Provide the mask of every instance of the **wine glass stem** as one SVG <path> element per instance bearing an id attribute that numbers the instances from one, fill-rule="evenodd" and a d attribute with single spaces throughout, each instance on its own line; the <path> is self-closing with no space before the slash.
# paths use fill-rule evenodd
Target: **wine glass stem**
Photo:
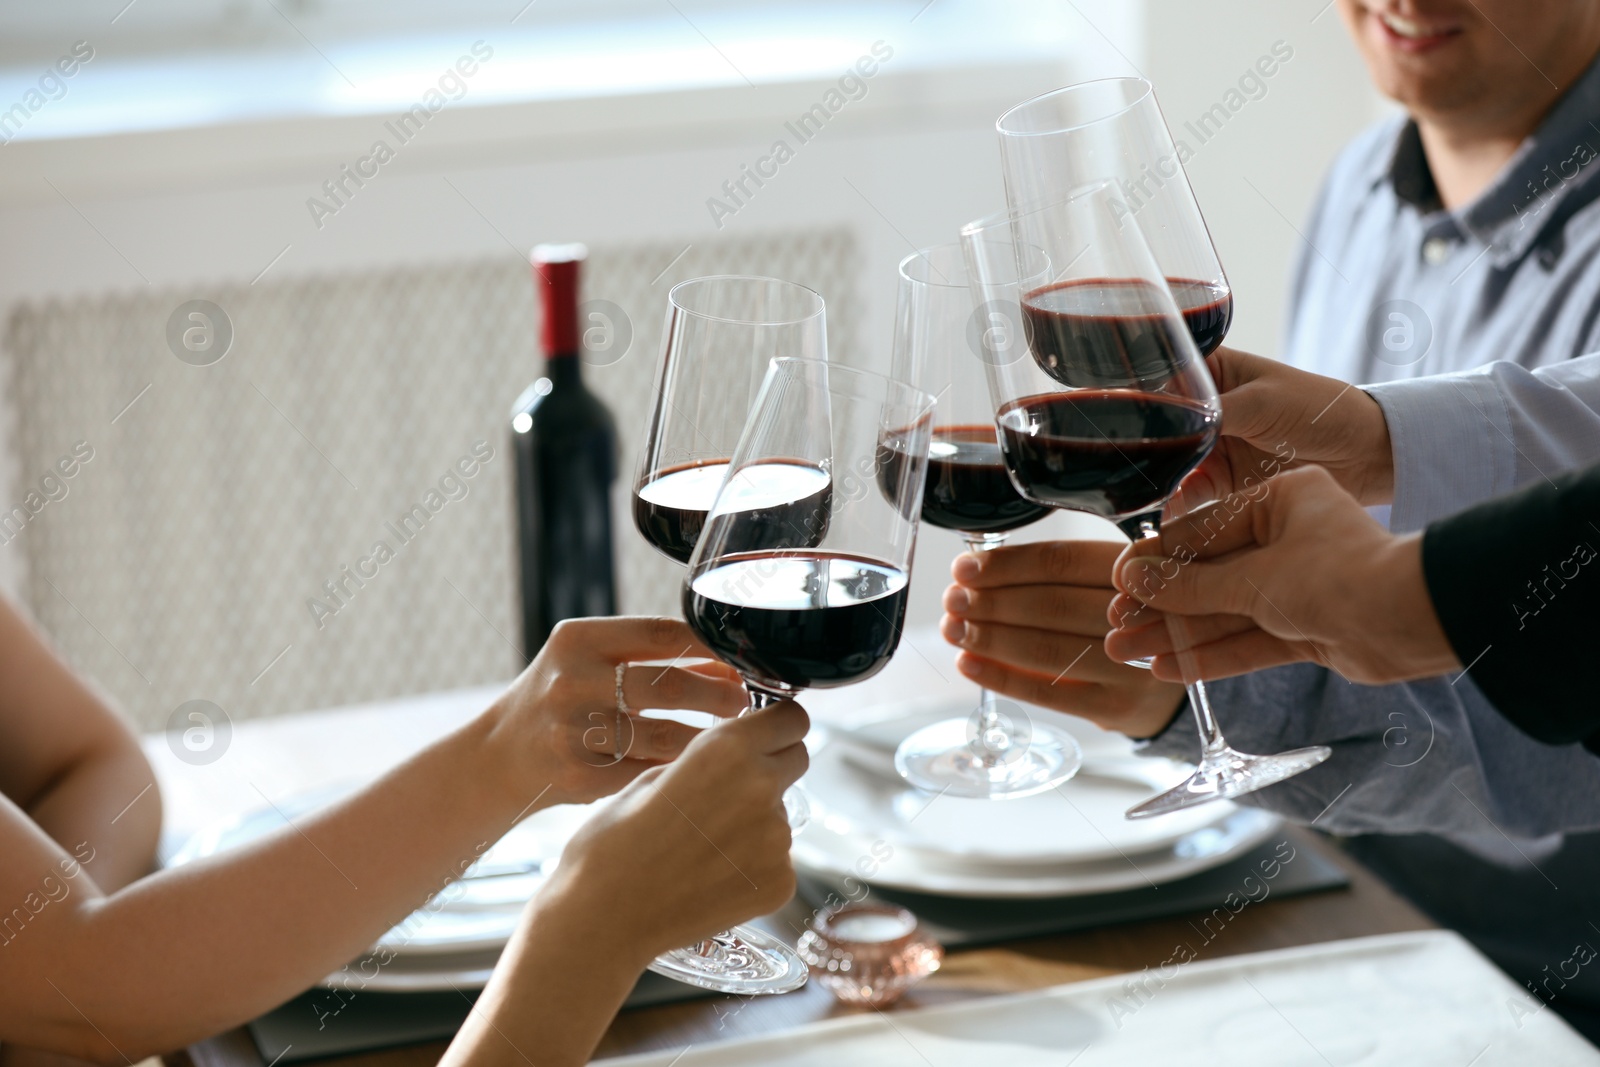
<path id="1" fill-rule="evenodd" d="M 1203 680 L 1186 684 L 1189 702 L 1197 723 L 1204 758 L 1226 750 L 1228 745 L 1217 722 Z M 1169 632 L 1176 643 L 1179 639 L 1183 623 L 1175 623 L 1169 615 Z"/>
<path id="2" fill-rule="evenodd" d="M 749 700 L 748 706 L 739 713 L 741 717 L 769 707 L 792 697 L 763 687 L 745 678 L 744 683 Z M 726 939 L 731 937 L 731 932 L 726 931 L 697 943 L 692 950 L 703 956 L 707 956 L 716 951 L 718 939 Z"/>
<path id="3" fill-rule="evenodd" d="M 1004 751 L 986 741 L 1000 728 L 1000 717 L 994 706 L 992 695 L 988 689 L 980 686 L 979 699 L 979 717 L 978 728 L 975 735 L 978 742 L 974 747 L 981 762 L 988 767 L 999 766 L 1004 760 Z M 988 533 L 984 534 L 963 534 L 963 538 L 969 550 L 975 553 L 983 553 L 1000 546 L 1006 539 L 1006 533 Z"/>
<path id="4" fill-rule="evenodd" d="M 1186 682 L 1188 701 L 1196 721 L 1202 748 L 1202 766 L 1212 757 L 1227 751 L 1229 747 L 1215 716 L 1203 681 Z M 1159 537 L 1161 512 L 1158 510 L 1118 523 L 1131 540 Z M 1186 648 L 1189 634 L 1187 621 L 1183 617 L 1169 613 L 1164 618 L 1175 648 Z M 1185 657 L 1184 653 L 1179 653 L 1180 667 Z"/>
<path id="5" fill-rule="evenodd" d="M 786 695 L 774 690 L 768 689 L 746 679 L 745 686 L 749 699 L 749 705 L 739 715 L 747 715 L 788 699 L 792 699 L 792 695 Z"/>

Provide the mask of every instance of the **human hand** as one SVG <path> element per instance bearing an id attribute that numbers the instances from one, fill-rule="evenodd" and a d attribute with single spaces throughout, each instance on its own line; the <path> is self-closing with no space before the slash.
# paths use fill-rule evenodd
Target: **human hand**
<path id="1" fill-rule="evenodd" d="M 1181 704 L 1183 689 L 1152 677 L 1150 672 L 1108 659 L 1102 642 L 1110 627 L 1106 611 L 1112 598 L 1111 567 L 1120 552 L 1118 543 L 1085 540 L 1030 543 L 959 555 L 951 567 L 955 581 L 945 592 L 941 634 L 961 651 L 955 663 L 963 675 L 1002 696 L 1073 714 L 1133 737 L 1152 737 L 1169 723 Z"/>
<path id="2" fill-rule="evenodd" d="M 735 717 L 748 703 L 736 672 L 717 661 L 684 666 L 630 665 L 623 672 L 623 695 L 630 714 L 620 715 L 616 703 L 616 665 L 646 660 L 709 660 L 713 656 L 684 622 L 668 618 L 620 617 L 565 620 L 555 628 L 537 657 L 491 709 L 496 750 L 507 754 L 510 774 L 521 792 L 531 783 L 550 784 L 540 806 L 588 802 L 616 792 L 651 767 L 678 756 L 700 730 L 670 720 L 639 717 L 642 709 L 681 709 L 707 712 L 722 718 Z"/>
<path id="3" fill-rule="evenodd" d="M 1358 683 L 1379 684 L 1434 675 L 1459 666 L 1433 610 L 1421 568 L 1420 537 L 1396 538 L 1379 526 L 1327 471 L 1312 465 L 1263 482 L 1264 491 L 1235 513 L 1220 504 L 1165 523 L 1158 545 L 1133 544 L 1114 565 L 1118 594 L 1108 614 L 1117 624 L 1104 641 L 1107 655 L 1116 661 L 1154 655 L 1153 673 L 1161 679 L 1214 679 L 1299 661 L 1317 662 Z"/>
<path id="4" fill-rule="evenodd" d="M 1220 440 L 1201 466 L 1186 479 L 1180 493 L 1168 507 L 1168 515 L 1180 514 L 1236 493 L 1252 493 L 1268 477 L 1309 464 L 1321 466 L 1364 505 L 1388 503 L 1394 493 L 1392 452 L 1385 415 L 1376 400 L 1365 392 L 1339 380 L 1298 370 L 1276 361 L 1221 346 L 1207 360 L 1220 395 L 1223 415 Z"/>
<path id="5" fill-rule="evenodd" d="M 732 925 L 781 908 L 795 893 L 795 877 L 789 857 L 791 836 L 781 794 L 802 775 L 810 762 L 803 741 L 810 722 L 800 705 L 784 702 L 718 725 L 693 740 L 674 764 L 650 769 L 589 820 L 565 848 L 550 889 L 569 921 L 596 930 L 618 952 L 635 960 L 640 967 L 663 951 L 694 943 Z"/>

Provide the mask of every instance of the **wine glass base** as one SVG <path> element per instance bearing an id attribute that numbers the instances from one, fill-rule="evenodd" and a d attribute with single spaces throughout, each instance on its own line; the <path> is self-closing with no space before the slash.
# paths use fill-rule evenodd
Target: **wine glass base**
<path id="1" fill-rule="evenodd" d="M 753 995 L 786 993 L 802 987 L 808 979 L 808 967 L 794 949 L 775 937 L 755 927 L 742 924 L 693 946 L 672 950 L 657 957 L 647 968 L 651 971 L 693 986 L 730 994 Z"/>
<path id="2" fill-rule="evenodd" d="M 971 799 L 1015 799 L 1044 792 L 1072 778 L 1083 765 L 1082 751 L 1075 738 L 1068 732 L 1045 724 L 1032 724 L 1027 735 L 1008 738 L 1005 745 L 986 748 L 969 739 L 971 719 L 950 719 L 929 725 L 909 735 L 895 753 L 895 769 L 906 781 L 925 792 Z"/>
<path id="3" fill-rule="evenodd" d="M 1127 810 L 1125 817 L 1131 820 L 1172 813 L 1215 801 L 1238 797 L 1287 779 L 1319 765 L 1332 754 L 1328 746 L 1312 746 L 1272 755 L 1250 755 L 1227 748 L 1208 756 L 1194 774 L 1178 785 Z"/>

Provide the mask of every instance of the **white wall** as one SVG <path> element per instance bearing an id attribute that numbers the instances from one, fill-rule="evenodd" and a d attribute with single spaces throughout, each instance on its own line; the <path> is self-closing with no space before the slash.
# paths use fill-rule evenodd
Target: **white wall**
<path id="1" fill-rule="evenodd" d="M 154 286 L 199 295 L 210 281 L 252 279 L 288 245 L 269 278 L 516 253 L 543 239 L 694 241 L 715 232 L 704 201 L 779 134 L 781 121 L 816 102 L 821 82 L 448 110 L 319 232 L 304 204 L 336 166 L 359 155 L 382 122 L 372 117 L 319 118 L 90 139 L 17 142 L 0 151 L 0 301 Z M 1173 125 L 1212 104 L 1276 39 L 1290 42 L 1295 56 L 1191 163 L 1188 170 L 1235 288 L 1238 312 L 1231 342 L 1260 351 L 1274 350 L 1287 265 L 1298 239 L 1279 213 L 1299 225 L 1327 159 L 1374 111 L 1373 98 L 1333 11 L 1309 21 L 1317 5 L 1251 0 L 1204 4 L 1174 0 L 1121 3 L 1079 3 L 1087 17 L 1080 46 L 1059 60 L 955 70 L 886 66 L 865 99 L 844 112 L 727 225 L 744 232 L 849 222 L 863 239 L 868 312 L 863 344 L 887 357 L 896 261 L 917 246 L 951 240 L 961 222 L 999 206 L 1000 188 L 991 120 L 1005 105 L 1067 81 L 1139 68 L 1152 78 Z M 956 539 L 930 530 L 922 547 L 913 617 L 930 620 Z M 0 584 L 15 587 L 19 574 L 16 546 L 0 547 Z M 1107 526 L 1062 518 L 1035 527 L 1037 534 Z M 10 502 L 16 485 L 0 476 L 0 502 Z"/>

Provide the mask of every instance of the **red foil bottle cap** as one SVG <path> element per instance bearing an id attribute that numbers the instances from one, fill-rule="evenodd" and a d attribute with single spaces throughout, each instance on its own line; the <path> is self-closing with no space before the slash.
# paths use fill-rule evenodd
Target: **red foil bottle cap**
<path id="1" fill-rule="evenodd" d="M 532 249 L 531 260 L 542 312 L 541 345 L 546 356 L 577 355 L 581 345 L 577 310 L 580 266 L 587 256 L 587 247 L 580 243 L 541 244 Z"/>

